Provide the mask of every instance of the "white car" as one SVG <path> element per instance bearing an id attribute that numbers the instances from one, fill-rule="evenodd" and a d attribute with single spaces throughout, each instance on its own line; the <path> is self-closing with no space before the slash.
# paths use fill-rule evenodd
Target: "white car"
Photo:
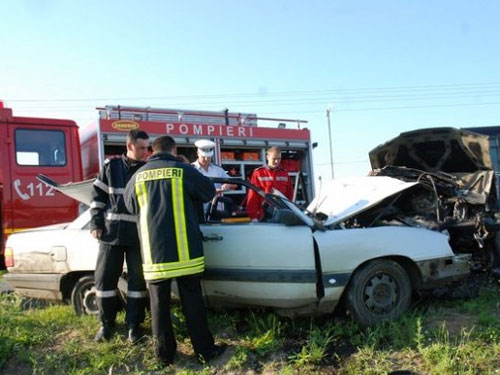
<path id="1" fill-rule="evenodd" d="M 224 198 L 214 200 L 206 224 L 200 225 L 204 238 L 206 269 L 203 278 L 203 289 L 209 306 L 256 306 L 273 308 L 282 313 L 291 315 L 304 314 L 311 315 L 331 313 L 342 300 L 355 320 L 366 325 L 401 315 L 410 305 L 413 292 L 445 284 L 463 278 L 469 273 L 469 254 L 455 255 L 450 247 L 447 236 L 431 230 L 401 226 L 379 226 L 342 229 L 342 222 L 348 218 L 352 223 L 356 215 L 415 185 L 387 177 L 361 178 L 357 189 L 354 183 L 337 182 L 329 187 L 330 194 L 321 194 L 309 207 L 309 212 L 303 212 L 279 193 L 263 195 L 275 214 L 269 222 L 251 222 L 232 210 L 218 211 Z M 27 296 L 71 300 L 78 313 L 95 313 L 95 295 L 93 283 L 93 272 L 97 255 L 98 244 L 89 233 L 90 216 L 88 211 L 68 225 L 43 228 L 11 235 L 7 242 L 7 256 L 11 256 L 13 261 L 6 278 L 16 291 Z M 258 190 L 246 181 L 214 179 L 214 182 L 238 184 Z M 316 219 L 322 211 L 326 219 L 320 222 Z M 65 191 L 64 186 L 56 186 L 60 191 Z"/>

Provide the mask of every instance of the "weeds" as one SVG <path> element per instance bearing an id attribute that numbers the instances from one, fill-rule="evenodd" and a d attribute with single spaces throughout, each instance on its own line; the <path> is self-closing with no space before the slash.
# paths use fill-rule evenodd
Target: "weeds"
<path id="1" fill-rule="evenodd" d="M 250 311 L 250 317 L 249 322 L 252 332 L 252 336 L 249 337 L 250 341 L 250 346 L 258 355 L 263 356 L 278 350 L 282 344 L 283 337 L 281 337 L 282 327 L 282 322 L 275 316 L 277 315 L 271 313 L 263 315 L 258 315 Z"/>
<path id="2" fill-rule="evenodd" d="M 181 309 L 175 305 L 172 310 L 175 334 L 178 340 L 178 357 L 173 368 L 161 369 L 157 366 L 151 341 L 147 339 L 137 346 L 131 346 L 126 343 L 126 330 L 123 312 L 118 316 L 118 333 L 110 342 L 95 344 L 92 339 L 98 324 L 94 317 L 76 317 L 70 306 L 33 304 L 29 310 L 23 310 L 21 299 L 12 294 L 0 294 L 0 374 L 23 373 L 65 375 L 107 374 L 120 375 L 170 374 L 197 375 L 254 373 L 281 374 L 294 374 L 385 375 L 394 370 L 410 370 L 415 374 L 438 375 L 498 375 L 500 367 L 500 294 L 498 290 L 485 290 L 475 300 L 461 301 L 437 301 L 428 303 L 423 311 L 415 310 L 394 322 L 385 322 L 365 329 L 349 320 L 333 320 L 328 317 L 317 319 L 291 319 L 281 318 L 268 311 L 209 313 L 209 324 L 217 340 L 223 340 L 232 345 L 224 361 L 202 367 L 195 360 L 185 326 Z M 146 331 L 150 330 L 149 319 L 145 325 Z M 243 322 L 243 328 L 237 325 Z"/>
<path id="3" fill-rule="evenodd" d="M 296 367 L 306 367 L 309 365 L 319 365 L 326 355 L 328 347 L 334 340 L 334 338 L 332 334 L 334 330 L 334 326 L 330 325 L 325 327 L 314 327 L 312 320 L 307 342 L 301 349 L 299 353 L 294 354 L 289 357 Z"/>
<path id="4" fill-rule="evenodd" d="M 243 369 L 247 362 L 249 355 L 249 349 L 248 349 L 244 347 L 240 347 L 236 348 L 235 353 L 224 367 L 228 370 L 240 369 Z"/>

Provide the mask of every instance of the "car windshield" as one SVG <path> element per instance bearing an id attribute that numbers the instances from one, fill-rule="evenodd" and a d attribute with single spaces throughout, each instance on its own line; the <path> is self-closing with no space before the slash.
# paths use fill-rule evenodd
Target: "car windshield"
<path id="1" fill-rule="evenodd" d="M 315 224 L 314 220 L 309 217 L 302 211 L 292 202 L 286 198 L 286 196 L 276 189 L 273 189 L 272 195 L 273 195 L 280 198 L 283 202 L 296 216 L 300 218 L 300 220 L 310 227 L 314 227 Z"/>

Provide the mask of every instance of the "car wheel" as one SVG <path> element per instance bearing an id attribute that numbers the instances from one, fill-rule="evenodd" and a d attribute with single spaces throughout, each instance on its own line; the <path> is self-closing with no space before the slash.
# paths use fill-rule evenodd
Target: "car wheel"
<path id="1" fill-rule="evenodd" d="M 75 311 L 77 315 L 98 315 L 98 310 L 96 298 L 96 291 L 94 277 L 88 275 L 82 277 L 76 282 L 71 295 L 71 303 L 73 304 Z"/>
<path id="2" fill-rule="evenodd" d="M 410 279 L 404 269 L 396 262 L 389 260 L 374 260 L 364 265 L 356 271 L 350 283 L 347 294 L 347 308 L 352 315 L 354 320 L 363 325 L 370 325 L 385 320 L 389 320 L 396 319 L 408 309 L 410 305 L 412 290 Z"/>

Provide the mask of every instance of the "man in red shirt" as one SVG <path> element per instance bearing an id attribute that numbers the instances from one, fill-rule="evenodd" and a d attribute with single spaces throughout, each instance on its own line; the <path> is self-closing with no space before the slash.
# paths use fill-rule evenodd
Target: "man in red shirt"
<path id="1" fill-rule="evenodd" d="M 250 182 L 261 189 L 266 193 L 271 193 L 273 188 L 278 190 L 291 200 L 293 199 L 293 188 L 291 179 L 287 171 L 280 166 L 281 160 L 281 150 L 277 147 L 270 147 L 267 151 L 266 156 L 267 162 L 267 166 L 260 167 L 254 170 Z M 247 201 L 247 212 L 252 220 L 259 220 L 263 219 L 265 214 L 263 206 L 264 199 L 252 190 L 249 190 Z"/>

